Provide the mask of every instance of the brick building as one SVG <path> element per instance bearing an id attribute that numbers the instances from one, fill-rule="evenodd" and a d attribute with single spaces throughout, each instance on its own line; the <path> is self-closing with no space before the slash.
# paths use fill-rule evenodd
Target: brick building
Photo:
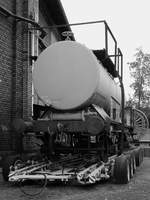
<path id="1" fill-rule="evenodd" d="M 51 26 L 57 24 L 64 24 L 68 23 L 67 19 L 60 0 L 0 0 L 0 154 L 15 150 L 16 146 L 17 146 L 15 134 L 12 130 L 11 126 L 11 122 L 16 118 L 22 118 L 26 120 L 32 117 L 32 97 L 33 93 L 32 84 L 32 68 L 34 60 L 40 53 L 45 47 L 58 40 L 62 40 L 62 32 L 70 29 L 69 27 L 65 28 L 48 28 L 43 29 L 43 27 Z"/>

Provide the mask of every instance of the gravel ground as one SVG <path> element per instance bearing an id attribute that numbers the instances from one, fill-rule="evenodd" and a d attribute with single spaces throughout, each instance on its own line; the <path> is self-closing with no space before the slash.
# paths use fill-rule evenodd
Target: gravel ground
<path id="1" fill-rule="evenodd" d="M 29 199 L 44 200 L 96 200 L 150 200 L 150 158 L 145 158 L 144 161 L 138 169 L 137 167 L 136 173 L 132 179 L 129 184 L 123 185 L 117 185 L 109 181 L 100 183 L 90 186 L 81 186 L 67 185 L 61 184 L 59 185 L 49 184 L 42 193 L 37 196 L 33 197 L 30 197 L 23 194 L 20 189 L 19 186 L 15 186 L 9 183 L 4 182 L 1 176 L 0 177 L 0 200 L 25 200 Z M 31 193 L 39 191 L 39 190 L 38 186 L 30 185 L 31 186 L 26 186 L 25 185 L 24 190 Z"/>

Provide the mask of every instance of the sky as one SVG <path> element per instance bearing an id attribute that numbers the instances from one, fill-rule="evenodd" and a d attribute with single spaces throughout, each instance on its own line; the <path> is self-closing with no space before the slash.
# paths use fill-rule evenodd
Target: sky
<path id="1" fill-rule="evenodd" d="M 129 71 L 129 66 L 127 63 L 135 60 L 134 54 L 135 54 L 137 48 L 141 47 L 145 53 L 150 53 L 150 0 L 90 0 L 61 0 L 63 6 L 68 19 L 69 23 L 74 23 L 92 21 L 102 20 L 106 20 L 116 39 L 118 43 L 118 46 L 121 50 L 123 54 L 124 60 L 123 65 L 124 63 L 124 74 L 123 72 L 124 80 L 124 85 L 126 93 L 126 97 L 128 100 L 129 95 L 133 93 L 129 86 L 132 82 Z M 99 34 L 100 29 L 101 30 L 100 26 L 94 25 L 84 26 L 85 31 L 80 31 L 83 30 L 83 27 L 71 27 L 75 35 L 75 38 L 81 42 L 86 45 L 86 41 L 90 49 L 92 45 L 99 46 L 99 50 L 103 48 L 102 39 L 103 35 Z"/>

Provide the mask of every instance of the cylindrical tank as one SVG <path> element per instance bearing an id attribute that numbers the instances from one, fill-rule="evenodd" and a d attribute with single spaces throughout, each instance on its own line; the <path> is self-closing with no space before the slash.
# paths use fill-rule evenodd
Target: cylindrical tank
<path id="1" fill-rule="evenodd" d="M 41 53 L 35 64 L 33 72 L 33 79 L 34 87 L 39 97 L 43 103 L 56 109 L 63 110 L 69 110 L 82 108 L 91 104 L 95 104 L 102 107 L 106 110 L 110 110 L 111 98 L 113 98 L 120 103 L 121 101 L 120 87 L 116 83 L 110 76 L 107 71 L 97 59 L 93 52 L 83 45 L 79 43 L 72 41 L 60 41 L 62 42 L 57 42 L 51 45 Z"/>

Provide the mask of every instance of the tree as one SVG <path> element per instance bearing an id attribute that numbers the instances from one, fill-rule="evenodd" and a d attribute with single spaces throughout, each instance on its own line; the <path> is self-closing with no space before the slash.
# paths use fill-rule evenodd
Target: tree
<path id="1" fill-rule="evenodd" d="M 134 91 L 132 100 L 130 97 L 128 104 L 129 103 L 136 106 L 134 107 L 139 108 L 150 107 L 150 54 L 144 53 L 142 49 L 140 48 L 139 48 L 135 51 L 137 51 L 135 55 L 135 61 L 128 63 L 129 65 L 130 72 L 132 79 L 133 77 L 133 82 L 130 86 L 133 90 Z"/>

